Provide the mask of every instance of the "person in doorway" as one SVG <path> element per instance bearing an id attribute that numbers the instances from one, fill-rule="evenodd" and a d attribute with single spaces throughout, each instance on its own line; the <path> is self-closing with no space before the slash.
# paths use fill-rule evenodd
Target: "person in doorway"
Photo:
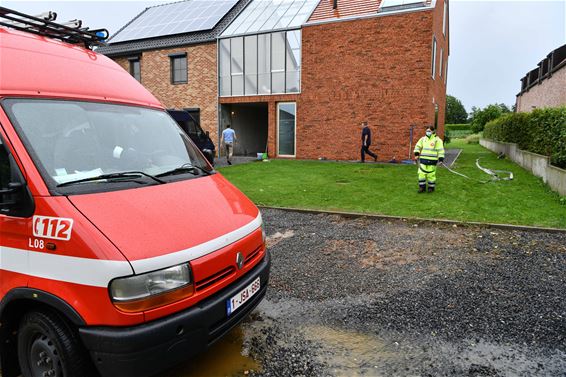
<path id="1" fill-rule="evenodd" d="M 361 158 L 361 162 L 364 163 L 365 161 L 365 155 L 366 153 L 375 159 L 373 160 L 377 162 L 377 155 L 370 151 L 369 148 L 371 144 L 371 131 L 369 127 L 368 126 L 367 122 L 362 122 L 362 137 Z"/>
<path id="2" fill-rule="evenodd" d="M 427 189 L 427 182 L 428 184 L 428 192 L 434 192 L 436 185 L 436 178 L 437 162 L 443 162 L 445 154 L 443 142 L 435 133 L 434 127 L 428 126 L 426 129 L 426 134 L 415 144 L 414 152 L 418 167 L 418 177 L 419 193 L 424 193 Z"/>
<path id="3" fill-rule="evenodd" d="M 232 161 L 234 143 L 237 141 L 236 135 L 234 130 L 232 129 L 230 124 L 228 124 L 226 129 L 222 132 L 221 142 L 225 147 L 227 163 L 230 165 L 232 165 L 231 159 Z"/>

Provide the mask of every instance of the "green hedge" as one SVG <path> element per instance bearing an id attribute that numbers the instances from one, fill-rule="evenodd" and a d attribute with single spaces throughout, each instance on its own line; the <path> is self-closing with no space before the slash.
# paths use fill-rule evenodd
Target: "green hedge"
<path id="1" fill-rule="evenodd" d="M 458 131 L 471 130 L 471 125 L 469 124 L 446 124 L 445 126 L 445 130 L 450 131 Z"/>
<path id="2" fill-rule="evenodd" d="M 543 155 L 549 156 L 552 164 L 561 168 L 566 168 L 566 107 L 555 108 L 537 109 L 529 113 L 512 113 L 504 115 L 486 124 L 483 135 L 485 138 L 501 142 L 517 143 L 520 149 Z"/>

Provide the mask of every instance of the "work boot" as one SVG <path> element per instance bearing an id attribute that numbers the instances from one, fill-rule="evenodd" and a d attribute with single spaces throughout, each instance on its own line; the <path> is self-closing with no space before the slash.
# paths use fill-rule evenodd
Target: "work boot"
<path id="1" fill-rule="evenodd" d="M 434 192 L 435 188 L 436 187 L 428 187 L 428 192 L 430 193 Z"/>
<path id="2" fill-rule="evenodd" d="M 418 194 L 419 193 L 424 193 L 425 191 L 425 186 L 419 186 Z"/>

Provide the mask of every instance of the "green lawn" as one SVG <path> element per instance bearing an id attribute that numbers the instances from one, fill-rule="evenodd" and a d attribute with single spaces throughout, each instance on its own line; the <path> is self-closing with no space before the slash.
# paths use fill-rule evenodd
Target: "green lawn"
<path id="1" fill-rule="evenodd" d="M 559 196 L 548 189 L 540 180 L 508 160 L 498 160 L 495 154 L 476 144 L 470 145 L 456 141 L 449 144 L 447 148 L 463 148 L 462 153 L 453 168 L 462 173 L 482 180 L 489 179 L 488 175 L 476 168 L 475 161 L 480 156 L 482 167 L 513 171 L 516 178 L 512 181 L 502 181 L 485 184 L 479 184 L 454 175 L 441 167 L 437 175 L 437 191 L 432 194 L 417 194 L 417 166 L 399 165 L 283 160 L 275 160 L 228 167 L 219 169 L 223 175 L 237 186 L 258 205 L 312 209 L 334 210 L 413 217 L 514 224 L 566 228 L 566 205 L 561 204 Z"/>

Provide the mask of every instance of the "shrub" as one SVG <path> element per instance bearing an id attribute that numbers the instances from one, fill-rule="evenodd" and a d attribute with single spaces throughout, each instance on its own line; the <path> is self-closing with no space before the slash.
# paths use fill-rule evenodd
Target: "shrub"
<path id="1" fill-rule="evenodd" d="M 553 165 L 566 169 L 566 107 L 560 108 L 554 108 L 536 109 L 530 113 L 513 113 L 504 115 L 486 124 L 484 131 L 484 137 L 495 141 L 504 142 L 516 143 L 520 149 L 547 156 L 549 156 Z"/>
<path id="2" fill-rule="evenodd" d="M 477 134 L 472 134 L 466 137 L 464 140 L 467 144 L 479 144 L 480 138 L 481 138 L 481 134 L 479 133 L 475 133 Z"/>

